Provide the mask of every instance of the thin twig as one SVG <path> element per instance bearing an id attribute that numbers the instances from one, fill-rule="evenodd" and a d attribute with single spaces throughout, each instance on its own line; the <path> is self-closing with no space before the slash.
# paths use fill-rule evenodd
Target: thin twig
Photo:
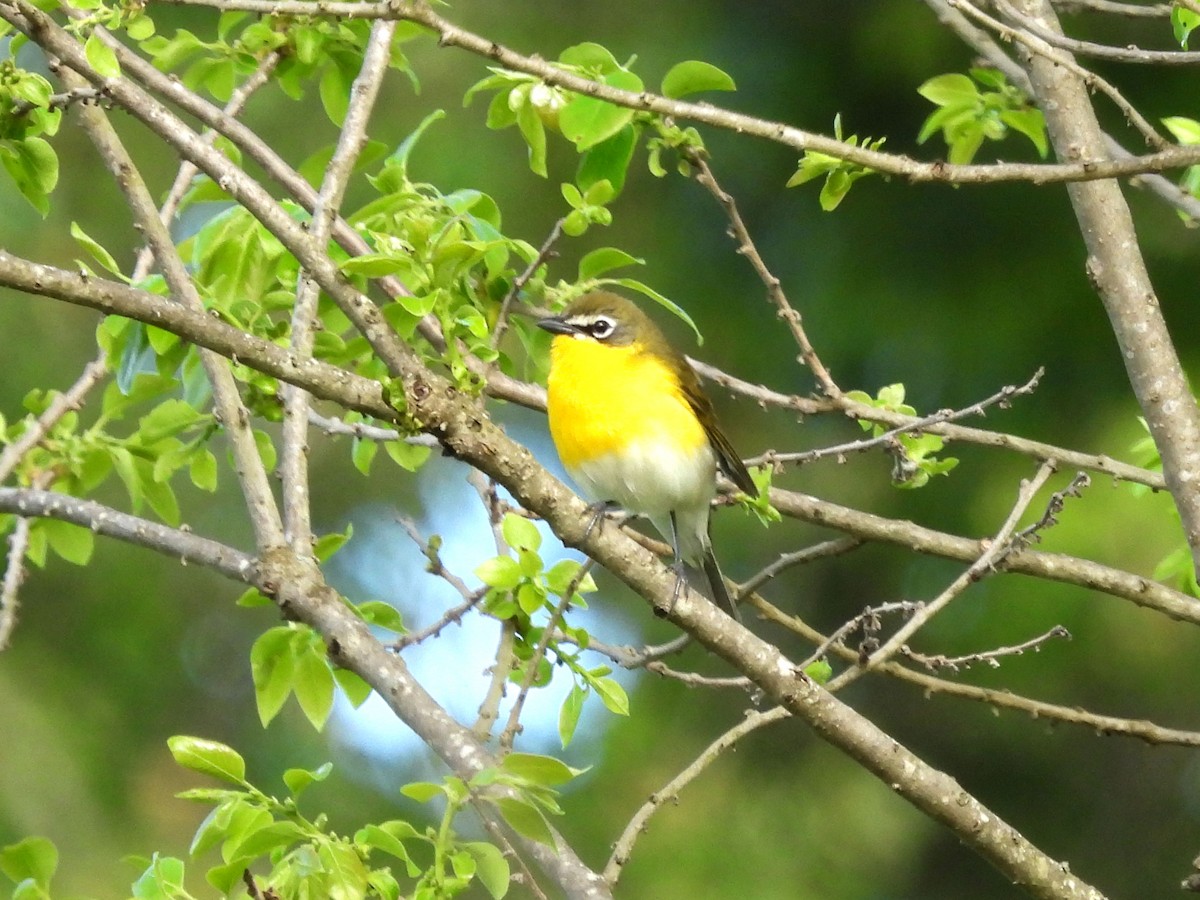
<path id="1" fill-rule="evenodd" d="M 685 634 L 660 645 L 653 645 L 637 649 L 609 644 L 594 638 L 589 639 L 586 649 L 599 653 L 622 667 L 630 670 L 645 667 L 656 661 L 681 652 L 692 642 L 692 636 Z M 566 634 L 558 634 L 558 640 L 570 642 L 572 638 Z"/>
<path id="2" fill-rule="evenodd" d="M 380 21 L 374 23 L 361 68 L 351 87 L 350 100 L 334 153 L 325 171 L 310 224 L 313 243 L 320 247 L 326 246 L 355 164 L 366 142 L 367 126 L 390 60 L 391 41 L 395 28 L 395 22 Z M 298 553 L 312 553 L 312 536 L 307 451 L 309 395 L 301 389 L 285 384 L 280 392 L 284 409 L 278 474 L 282 483 L 282 500 L 285 535 L 290 547 Z M 298 275 L 296 297 L 291 320 L 290 350 L 301 357 L 312 356 L 314 332 L 320 288 L 302 267 Z"/>
<path id="3" fill-rule="evenodd" d="M 250 417 L 242 402 L 227 360 L 210 351 L 200 350 L 200 356 L 213 391 L 214 411 L 229 438 L 237 476 L 260 550 L 281 545 L 283 541 L 282 524 L 250 424 Z M 135 220 L 154 252 L 155 258 L 175 301 L 196 311 L 204 312 L 204 305 L 170 237 L 139 171 L 109 121 L 106 113 L 98 107 L 85 106 L 80 109 L 81 121 L 124 195 Z M 81 86 L 84 78 L 73 70 L 64 67 L 60 75 L 69 88 Z"/>
<path id="4" fill-rule="evenodd" d="M 479 741 L 486 741 L 491 734 L 492 727 L 499 717 L 500 706 L 504 698 L 510 674 L 518 664 L 514 650 L 517 622 L 514 616 L 501 622 L 500 634 L 488 689 L 480 705 L 476 721 L 471 731 Z M 479 470 L 471 468 L 466 480 L 476 491 L 486 512 L 498 555 L 510 552 L 502 530 L 503 508 L 494 484 Z"/>
<path id="5" fill-rule="evenodd" d="M 1161 472 L 1152 471 L 1123 462 L 1103 454 L 1090 454 L 1008 434 L 946 422 L 921 425 L 922 430 L 953 440 L 1008 450 L 1042 461 L 1053 459 L 1070 468 L 1091 470 L 1121 480 L 1144 485 L 1154 490 L 1164 490 L 1166 486 Z M 905 430 L 921 419 L 850 400 L 844 395 L 834 403 L 778 392 L 764 386 L 739 379 L 703 362 L 689 358 L 689 363 L 704 378 L 764 406 L 778 407 L 809 415 L 839 411 L 857 421 L 868 421 Z"/>
<path id="6" fill-rule="evenodd" d="M 893 614 L 911 616 L 921 609 L 922 604 L 911 601 L 896 601 L 867 608 L 843 624 L 817 645 L 804 661 L 798 664 L 798 668 L 803 669 L 825 656 L 833 645 L 843 643 L 846 636 L 859 629 L 863 631 L 866 645 L 881 628 L 880 617 Z M 863 661 L 864 653 L 861 645 L 859 652 L 859 662 Z"/>
<path id="7" fill-rule="evenodd" d="M 501 752 L 511 751 L 516 737 L 521 730 L 520 717 L 531 689 L 538 676 L 539 663 L 544 659 L 564 614 L 569 607 L 581 582 L 595 563 L 589 558 L 579 568 L 556 605 L 543 629 L 538 644 L 531 657 L 523 662 L 525 669 L 516 698 L 510 711 L 506 725 L 499 737 Z"/>
<path id="8" fill-rule="evenodd" d="M 1171 15 L 1172 3 L 1161 3 L 1150 5 L 1122 2 L 1118 0 L 1055 0 L 1055 5 L 1065 11 L 1091 11 L 1133 18 L 1165 18 Z"/>
<path id="9" fill-rule="evenodd" d="M 802 452 L 790 453 L 771 452 L 747 461 L 747 465 L 756 465 L 777 463 L 802 464 L 830 457 L 841 457 L 847 454 L 862 452 L 882 446 L 889 446 L 901 435 L 932 430 L 931 426 L 952 422 L 973 415 L 984 416 L 989 407 L 997 405 L 1006 409 L 1014 397 L 1027 395 L 1035 391 L 1044 372 L 1044 368 L 1039 367 L 1030 380 L 1020 386 L 1006 386 L 991 396 L 968 406 L 957 410 L 948 409 L 914 420 L 907 424 L 893 428 L 875 437 Z"/>
<path id="10" fill-rule="evenodd" d="M 1153 126 L 1112 84 L 1094 72 L 1080 65 L 1060 47 L 1045 38 L 1046 32 L 1028 28 L 1013 28 L 996 19 L 965 0 L 947 0 L 952 6 L 991 28 L 1004 38 L 1024 44 L 1030 51 L 1042 55 L 1079 76 L 1089 88 L 1100 91 L 1123 113 L 1126 118 L 1142 135 L 1148 146 L 1156 150 L 1163 150 L 1172 145 Z M 1024 18 L 1006 3 L 997 0 L 997 7 L 1014 20 Z"/>
<path id="11" fill-rule="evenodd" d="M 736 688 L 758 694 L 758 688 L 746 676 L 709 676 L 694 672 L 685 672 L 673 669 L 660 661 L 647 663 L 646 670 L 655 674 L 678 681 L 690 687 Z"/>
<path id="12" fill-rule="evenodd" d="M 976 560 L 932 601 L 922 607 L 879 648 L 857 666 L 843 673 L 831 682 L 828 689 L 832 691 L 845 686 L 898 652 L 912 636 L 969 586 L 987 575 L 1005 557 L 1013 551 L 1012 539 L 1019 521 L 1036 495 L 1056 469 L 1051 461 L 1041 465 L 1032 479 L 1022 481 L 1017 498 L 1008 516 L 992 540 L 986 543 Z"/>
<path id="13" fill-rule="evenodd" d="M 872 671 L 877 675 L 886 675 L 922 688 L 927 694 L 938 693 L 1026 713 L 1034 718 L 1061 722 L 1090 728 L 1103 735 L 1111 734 L 1136 737 L 1150 744 L 1168 744 L 1200 747 L 1200 732 L 1165 728 L 1144 720 L 1133 720 L 1103 715 L 1076 708 L 1053 704 L 1014 694 L 1007 690 L 997 690 L 964 684 L 913 670 L 897 661 L 885 662 Z M 830 643 L 825 635 L 810 626 L 797 616 L 786 613 L 757 594 L 748 599 L 767 621 L 786 628 L 815 646 L 826 645 L 827 651 L 848 662 L 855 663 L 859 656 L 858 651 L 836 642 Z"/>
<path id="14" fill-rule="evenodd" d="M 390 428 L 363 422 L 348 422 L 340 419 L 323 416 L 310 408 L 308 412 L 308 422 L 328 435 L 340 435 L 381 442 L 402 441 L 410 445 L 434 448 L 440 446 L 435 438 L 426 434 L 407 435 L 394 428 Z"/>
<path id="15" fill-rule="evenodd" d="M 1200 65 L 1200 52 L 1177 50 L 1170 51 L 1141 49 L 1132 44 L 1124 47 L 1118 47 L 1070 38 L 1047 29 L 1035 20 L 1023 15 L 1004 0 L 990 0 L 1008 17 L 1019 24 L 1022 29 L 1053 47 L 1075 54 L 1125 63 L 1159 65 Z M 969 5 L 960 0 L 952 0 L 961 7 Z"/>
<path id="16" fill-rule="evenodd" d="M 738 586 L 734 596 L 736 601 L 755 592 L 765 584 L 789 568 L 810 563 L 816 560 L 842 555 L 850 552 L 863 545 L 864 541 L 856 537 L 844 537 L 827 541 L 795 551 L 782 554 L 775 560 Z"/>
<path id="17" fill-rule="evenodd" d="M 6 446 L 0 454 L 0 483 L 7 481 L 26 454 L 39 444 L 60 420 L 69 412 L 79 409 L 85 396 L 104 378 L 108 372 L 103 352 L 97 358 L 87 364 L 75 383 L 63 393 L 55 395 L 46 408 L 34 421 L 30 423 L 18 438 Z"/>
<path id="18" fill-rule="evenodd" d="M 1039 652 L 1042 645 L 1053 639 L 1060 638 L 1071 639 L 1071 634 L 1064 626 L 1056 625 L 1045 633 L 1015 645 L 998 647 L 992 650 L 951 657 L 941 654 L 932 655 L 919 653 L 906 646 L 901 647 L 899 654 L 932 671 L 947 669 L 956 672 L 982 662 L 993 668 L 998 668 L 1003 657 L 1023 655 L 1027 651 Z"/>
<path id="19" fill-rule="evenodd" d="M 412 520 L 404 516 L 398 516 L 396 520 L 422 552 L 427 561 L 426 571 L 444 581 L 458 593 L 462 601 L 444 612 L 438 619 L 421 629 L 407 633 L 388 645 L 391 650 L 400 651 L 439 634 L 452 623 L 460 624 L 464 615 L 478 605 L 487 594 L 486 588 L 471 590 L 464 581 L 445 566 L 440 556 L 438 545 L 423 538 Z"/>
<path id="20" fill-rule="evenodd" d="M 614 845 L 614 849 L 602 873 L 605 882 L 615 886 L 621 875 L 623 868 L 629 861 L 635 843 L 644 831 L 651 817 L 667 803 L 674 801 L 681 790 L 698 777 L 726 751 L 733 747 L 740 739 L 760 728 L 788 718 L 790 714 L 784 707 L 775 707 L 769 710 L 749 713 L 744 720 L 723 734 L 713 742 L 691 763 L 670 780 L 663 788 L 651 795 L 645 804 L 633 816 Z"/>
<path id="21" fill-rule="evenodd" d="M 779 278 L 770 271 L 758 250 L 740 214 L 733 196 L 722 188 L 704 157 L 698 151 L 685 152 L 685 157 L 696 173 L 696 180 L 708 190 L 724 210 L 729 221 L 731 235 L 738 244 L 737 252 L 746 258 L 766 288 L 770 301 L 776 308 L 777 314 L 786 324 L 800 351 L 800 360 L 809 369 L 825 397 L 838 398 L 842 392 L 817 354 L 803 326 L 800 313 L 789 303 Z"/>
<path id="22" fill-rule="evenodd" d="M 492 333 L 490 343 L 491 349 L 496 349 L 508 327 L 511 307 L 525 285 L 537 270 L 551 255 L 555 244 L 561 236 L 565 216 L 555 222 L 550 232 L 538 251 L 535 257 L 515 280 L 503 299 Z"/>

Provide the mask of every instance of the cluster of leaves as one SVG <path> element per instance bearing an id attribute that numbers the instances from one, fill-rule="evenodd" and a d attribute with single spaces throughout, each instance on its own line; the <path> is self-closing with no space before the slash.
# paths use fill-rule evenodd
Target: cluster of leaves
<path id="1" fill-rule="evenodd" d="M 203 90 L 222 102 L 229 99 L 237 83 L 256 69 L 265 55 L 277 52 L 281 58 L 272 78 L 291 99 L 302 98 L 305 86 L 316 80 L 324 110 L 333 124 L 340 126 L 346 114 L 351 84 L 358 71 L 371 27 L 367 20 L 346 20 L 301 16 L 279 16 L 251 17 L 248 12 L 228 11 L 219 16 L 215 40 L 207 41 L 182 28 L 169 37 L 158 35 L 141 41 L 141 48 L 162 71 L 176 71 L 188 89 Z M 416 87 L 416 77 L 400 47 L 421 32 L 416 26 L 402 22 L 396 29 L 389 66 L 406 73 Z"/>
<path id="2" fill-rule="evenodd" d="M 795 187 L 823 176 L 825 181 L 819 196 L 819 202 L 823 210 L 832 211 L 839 205 L 855 182 L 866 175 L 875 174 L 873 169 L 857 163 L 809 150 L 800 161 L 797 171 L 786 183 L 786 187 Z M 834 118 L 834 136 L 840 142 L 852 147 L 860 146 L 858 135 L 843 137 L 840 114 Z M 868 150 L 879 150 L 887 138 L 863 138 L 862 147 Z"/>
<path id="3" fill-rule="evenodd" d="M 998 141 L 1006 137 L 1010 128 L 1027 137 L 1042 158 L 1049 152 L 1043 114 L 1022 91 L 1009 84 L 1003 74 L 994 69 L 972 68 L 969 76 L 959 73 L 948 73 L 928 80 L 917 89 L 920 94 L 938 107 L 924 122 L 917 141 L 923 143 L 940 130 L 948 147 L 948 162 L 955 164 L 966 164 L 972 160 L 985 139 Z"/>
<path id="4" fill-rule="evenodd" d="M 928 433 L 902 433 L 896 436 L 889 446 L 894 458 L 893 483 L 899 488 L 912 489 L 924 487 L 933 476 L 947 474 L 958 465 L 958 459 L 950 457 L 940 459 L 935 455 L 943 449 L 944 441 L 940 436 Z M 882 387 L 874 398 L 862 391 L 847 392 L 847 398 L 875 408 L 908 416 L 917 416 L 915 408 L 905 402 L 905 386 L 898 383 Z M 883 425 L 860 420 L 859 425 L 874 437 L 879 437 L 891 429 Z"/>
<path id="5" fill-rule="evenodd" d="M 0 162 L 23 196 L 44 216 L 49 212 L 49 195 L 57 184 L 59 172 L 57 155 L 46 138 L 54 135 L 60 126 L 62 110 L 52 105 L 53 90 L 49 82 L 39 74 L 17 67 L 13 58 L 0 60 Z M 0 22 L 0 42 L 7 26 Z"/>
<path id="6" fill-rule="evenodd" d="M 401 793 L 419 802 L 442 801 L 440 823 L 422 829 L 403 819 L 367 824 L 350 836 L 333 833 L 322 815 L 311 818 L 301 813 L 298 799 L 308 787 L 326 780 L 333 769 L 329 762 L 315 769 L 289 768 L 282 776 L 289 795 L 281 799 L 264 792 L 247 780 L 245 759 L 225 744 L 189 736 L 174 736 L 167 743 L 177 764 L 229 786 L 190 789 L 177 796 L 213 806 L 196 831 L 188 853 L 194 859 L 218 850 L 219 861 L 204 871 L 208 884 L 229 895 L 253 867 L 267 872 L 253 880 L 264 896 L 270 890 L 283 897 L 321 897 L 431 900 L 458 896 L 478 882 L 495 899 L 507 895 L 511 877 L 508 861 L 497 847 L 485 841 L 462 840 L 452 827 L 459 814 L 471 803 L 488 803 L 518 833 L 551 846 L 555 843 L 547 815 L 561 815 L 556 789 L 582 773 L 550 757 L 511 753 L 498 766 L 481 771 L 468 782 L 451 776 L 442 783 L 420 782 L 402 786 Z M 45 838 L 31 838 L 0 850 L 0 870 L 19 883 L 16 895 L 25 900 L 47 900 L 58 853 Z M 186 865 L 184 859 L 156 854 L 140 861 L 144 869 L 131 888 L 136 900 L 191 900 L 185 887 Z"/>
<path id="7" fill-rule="evenodd" d="M 583 594 L 596 591 L 595 582 L 576 560 L 564 559 L 547 568 L 539 552 L 543 535 L 532 521 L 511 512 L 502 519 L 501 532 L 513 555 L 502 553 L 479 564 L 474 573 L 487 588 L 482 609 L 499 620 L 515 619 L 518 623 L 514 652 L 518 663 L 509 676 L 516 684 L 529 680 L 533 688 L 549 685 L 557 665 L 571 673 L 574 683 L 559 712 L 559 734 L 564 748 L 573 738 L 585 701 L 593 692 L 610 711 L 621 716 L 629 713 L 629 698 L 607 666 L 587 667 L 581 658 L 591 639 L 585 629 L 571 626 L 559 612 L 555 597 L 563 601 L 563 608 L 587 609 Z M 545 625 L 534 624 L 533 617 L 542 612 L 550 613 Z M 553 660 L 537 650 L 544 643 Z"/>
<path id="8" fill-rule="evenodd" d="M 24 485 L 53 483 L 58 490 L 83 497 L 97 490 L 114 472 L 123 484 L 135 513 L 147 504 L 164 522 L 179 524 L 180 507 L 170 478 L 185 468 L 193 485 L 208 492 L 217 489 L 217 459 L 206 444 L 216 426 L 212 417 L 180 398 L 164 398 L 178 387 L 174 379 L 157 374 L 142 373 L 133 377 L 126 392 L 114 381 L 105 389 L 96 420 L 85 427 L 77 410 L 63 415 L 38 445 L 23 456 L 16 477 Z M 85 565 L 90 560 L 95 535 L 88 529 L 55 519 L 44 518 L 31 521 L 26 558 L 40 567 L 45 564 L 48 549 L 72 564 Z M 58 395 L 55 391 L 33 390 L 23 400 L 28 416 L 9 425 L 0 416 L 0 445 L 19 440 Z M 153 404 L 152 408 L 136 419 L 136 426 L 118 435 L 110 426 L 127 421 L 135 411 Z M 0 515 L 0 534 L 9 529 L 15 518 Z"/>
<path id="9" fill-rule="evenodd" d="M 546 178 L 546 130 L 558 132 L 575 146 L 580 155 L 578 181 L 582 190 L 601 180 L 609 180 L 615 195 L 621 191 L 629 164 L 645 124 L 659 118 L 591 96 L 570 93 L 530 75 L 494 68 L 493 73 L 468 89 L 464 102 L 469 102 L 477 92 L 495 91 L 487 112 L 487 127 L 500 130 L 516 124 L 528 146 L 530 168 Z M 593 80 L 608 87 L 640 94 L 644 89 L 644 82 L 632 69 L 636 57 L 621 65 L 606 47 L 588 41 L 568 48 L 559 55 L 557 66 L 567 72 Z M 733 79 L 726 73 L 706 62 L 691 60 L 674 65 L 662 80 L 660 91 L 665 97 L 678 98 L 699 92 L 736 90 Z M 690 136 L 698 143 L 698 135 L 689 129 Z"/>
<path id="10" fill-rule="evenodd" d="M 310 818 L 301 813 L 298 800 L 306 789 L 327 779 L 333 767 L 328 763 L 314 769 L 289 768 L 282 776 L 289 795 L 281 799 L 264 792 L 247 780 L 245 760 L 233 749 L 215 741 L 178 735 L 167 742 L 176 763 L 229 786 L 188 789 L 177 796 L 213 806 L 195 833 L 188 853 L 195 859 L 218 849 L 220 860 L 205 871 L 207 883 L 228 895 L 252 867 L 267 871 L 254 879 L 258 889 L 285 897 L 396 898 L 403 896 L 423 900 L 458 896 L 477 881 L 496 899 L 507 895 L 511 870 L 502 852 L 489 842 L 462 840 L 453 829 L 453 821 L 469 802 L 490 802 L 517 832 L 552 845 L 553 837 L 545 815 L 560 813 L 555 789 L 580 773 L 551 758 L 512 753 L 498 767 L 481 772 L 469 783 L 449 777 L 444 784 L 416 783 L 401 788 L 402 793 L 421 802 L 442 798 L 446 803 L 439 826 L 421 829 L 402 819 L 364 825 L 350 837 L 331 831 L 322 815 Z M 156 854 L 143 862 L 144 870 L 132 888 L 137 900 L 187 900 L 184 860 Z M 5 869 L 44 885 L 53 869 L 44 839 L 31 839 L 0 854 L 0 865 L 15 858 Z M 30 892 L 29 898 L 48 896 Z"/>
<path id="11" fill-rule="evenodd" d="M 58 866 L 58 851 L 54 844 L 44 837 L 33 836 L 0 848 L 0 872 L 13 882 L 12 900 L 50 900 L 50 882 Z"/>

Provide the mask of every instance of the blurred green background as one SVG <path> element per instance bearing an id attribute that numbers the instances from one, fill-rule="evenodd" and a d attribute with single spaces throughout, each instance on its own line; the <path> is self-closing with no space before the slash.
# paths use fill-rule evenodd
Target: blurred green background
<path id="1" fill-rule="evenodd" d="M 274 789 L 283 767 L 335 762 L 335 775 L 308 796 L 347 831 L 366 821 L 429 814 L 397 794 L 399 784 L 439 773 L 393 721 L 337 716 L 325 735 L 314 734 L 293 705 L 264 733 L 255 714 L 247 655 L 254 637 L 277 620 L 270 610 L 236 609 L 237 586 L 128 547 L 103 542 L 87 570 L 56 561 L 28 578 L 13 647 L 0 657 L 0 846 L 30 833 L 52 837 L 63 855 L 58 883 L 62 896 L 124 897 L 137 870 L 121 857 L 160 850 L 181 856 L 205 809 L 172 798 L 197 780 L 172 764 L 164 740 L 185 732 L 229 742 L 247 755 L 253 780 Z M 819 211 L 816 186 L 783 189 L 797 162 L 794 152 L 763 142 L 706 130 L 713 164 L 840 385 L 870 391 L 900 381 L 920 411 L 967 405 L 1046 366 L 1042 387 L 983 425 L 1122 459 L 1141 434 L 1115 342 L 1083 271 L 1084 251 L 1062 188 L 913 186 L 877 178 L 861 181 L 834 215 Z M 652 821 L 621 881 L 620 897 L 888 898 L 1009 898 L 1019 893 L 954 839 L 796 723 L 755 733 Z M 922 4 L 815 2 L 493 3 L 465 0 L 444 11 L 455 23 L 547 59 L 583 39 L 602 43 L 654 85 L 675 61 L 703 58 L 733 74 L 739 90 L 714 102 L 827 134 L 839 112 L 848 133 L 888 138 L 886 149 L 934 158 L 945 152 L 938 137 L 918 148 L 914 138 L 931 107 L 915 91 L 929 77 L 966 68 L 973 60 Z M 1050 854 L 1114 897 L 1172 897 L 1200 847 L 1200 767 L 1196 753 L 1058 726 L 870 678 L 858 682 L 844 698 L 963 785 Z M 1003 575 L 974 586 L 917 639 L 926 652 L 964 653 L 1019 642 L 1062 623 L 1075 639 L 958 677 L 1096 711 L 1200 729 L 1197 629 L 1082 589 Z M 676 176 L 655 180 L 638 157 L 610 227 L 563 244 L 551 278 L 572 276 L 579 254 L 614 244 L 648 261 L 639 276 L 689 309 L 708 340 L 690 351 L 749 380 L 801 394 L 813 387 L 753 272 L 734 251 L 721 211 L 701 187 Z M 557 185 L 575 171 L 571 148 L 552 146 L 549 181 L 530 174 L 517 132 L 484 132 L 484 100 L 463 109 L 463 91 L 486 73 L 483 61 L 425 40 L 407 46 L 422 92 L 393 72 L 371 134 L 393 146 L 435 107 L 447 110 L 414 155 L 414 175 L 447 191 L 474 186 L 498 200 L 508 233 L 538 244 L 564 209 Z M 349 441 L 313 440 L 314 507 L 319 528 L 358 527 L 358 549 L 331 577 L 351 596 L 391 599 L 417 624 L 432 620 L 435 600 L 411 543 L 390 522 L 398 510 L 443 533 L 463 576 L 488 549 L 486 523 L 468 500 L 462 519 L 438 518 L 437 507 L 460 495 L 464 470 L 436 459 L 415 485 L 382 464 L 365 480 L 349 464 Z M 598 714 L 567 759 L 594 768 L 566 798 L 565 835 L 597 869 L 632 812 L 711 740 L 740 719 L 748 700 L 742 692 L 707 693 L 649 676 L 631 682 L 634 715 L 628 721 Z M 814 464 L 779 478 L 783 486 L 956 533 L 982 537 L 997 530 L 1034 462 L 991 450 L 954 445 L 960 468 L 917 493 L 893 490 L 884 454 Z M 6 182 L 0 182 L 0 247 L 62 266 L 80 254 L 66 227 L 76 220 L 130 266 L 136 244 L 121 202 L 82 134 L 68 125 L 54 142 L 64 165 L 51 216 L 43 222 Z M 873 545 L 846 557 L 790 573 L 767 591 L 772 601 L 829 630 L 873 602 L 932 599 L 962 567 Z M 1 411 L 12 420 L 31 387 L 66 387 L 93 352 L 93 313 L 0 291 Z M 1046 537 L 1044 546 L 1148 574 L 1180 540 L 1168 500 L 1099 480 Z M 1154 199 L 1128 190 L 1159 296 L 1189 370 L 1196 366 L 1196 235 Z M 800 422 L 716 394 L 725 423 L 743 453 L 804 449 L 856 438 L 858 427 L 835 417 Z M 271 89 L 253 99 L 246 120 L 296 164 L 336 138 L 313 92 L 299 107 Z M 829 535 L 788 520 L 766 531 L 736 511 L 718 516 L 716 540 L 727 574 L 741 579 L 788 550 Z M 1186 72 L 1105 70 L 1150 117 L 1200 114 Z M 185 518 L 196 531 L 250 546 L 229 476 L 216 497 L 185 495 Z M 616 611 L 608 633 L 617 642 L 667 639 L 673 632 L 605 576 L 595 605 Z M 127 115 L 113 113 L 156 190 L 165 190 L 176 166 Z M 434 660 L 450 685 L 488 666 L 492 636 Z M 1166 22 L 1079 27 L 1085 36 L 1167 45 Z M 553 464 L 541 417 L 498 407 L 513 431 Z M 214 23 L 201 11 L 153 7 L 160 33 L 177 24 L 210 34 Z M 982 157 L 1034 159 L 1025 139 L 1011 138 Z M 720 664 L 693 649 L 675 664 L 723 674 Z M 750 627 L 801 657 L 806 649 L 754 621 Z M 1109 128 L 1137 149 L 1115 112 L 1101 109 Z M 360 183 L 345 204 L 352 209 L 369 195 Z M 456 698 L 469 718 L 480 695 Z"/>

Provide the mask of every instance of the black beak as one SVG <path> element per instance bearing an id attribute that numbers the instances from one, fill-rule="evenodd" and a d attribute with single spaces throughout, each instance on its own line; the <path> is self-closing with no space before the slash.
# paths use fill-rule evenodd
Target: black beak
<path id="1" fill-rule="evenodd" d="M 536 323 L 538 327 L 554 334 L 567 335 L 572 335 L 578 333 L 578 328 L 568 323 L 559 317 L 548 317 L 540 320 Z"/>

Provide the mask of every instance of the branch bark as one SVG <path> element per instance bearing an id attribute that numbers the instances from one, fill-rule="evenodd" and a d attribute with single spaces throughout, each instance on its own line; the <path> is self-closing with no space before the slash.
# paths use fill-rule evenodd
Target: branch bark
<path id="1" fill-rule="evenodd" d="M 1164 319 L 1140 250 L 1132 216 L 1118 184 L 1110 179 L 1068 185 L 1067 190 L 1088 252 L 1086 270 L 1108 314 L 1133 391 L 1162 458 L 1165 479 L 1180 515 L 1195 566 L 1200 567 L 1200 410 L 1193 396 Z M 1023 47 L 1019 51 L 1036 98 L 1045 115 L 1047 127 L 1058 157 L 1065 160 L 1102 159 L 1108 155 L 1105 139 L 1092 108 L 1086 84 L 1074 71 L 1043 54 L 1036 54 Z M 1037 21 L 1047 32 L 1062 33 L 1057 17 L 1048 0 L 1023 0 L 1017 5 L 1022 14 Z"/>

